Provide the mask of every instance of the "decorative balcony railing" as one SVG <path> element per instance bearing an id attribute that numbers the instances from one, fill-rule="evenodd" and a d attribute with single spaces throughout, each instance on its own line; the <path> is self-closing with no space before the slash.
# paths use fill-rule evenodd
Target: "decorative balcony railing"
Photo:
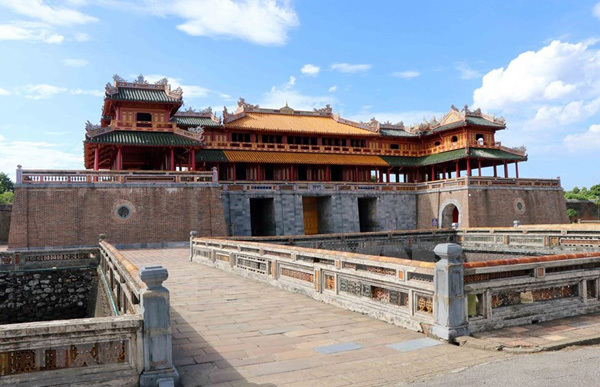
<path id="1" fill-rule="evenodd" d="M 209 183 L 217 181 L 217 175 L 215 171 L 200 171 L 196 172 L 174 171 L 118 171 L 106 170 L 102 171 L 86 170 L 24 170 L 17 168 L 17 184 L 112 184 L 135 183 Z"/>

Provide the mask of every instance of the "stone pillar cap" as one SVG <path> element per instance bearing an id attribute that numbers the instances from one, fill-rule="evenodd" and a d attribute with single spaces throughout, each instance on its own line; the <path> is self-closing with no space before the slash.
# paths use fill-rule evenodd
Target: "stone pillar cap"
<path id="1" fill-rule="evenodd" d="M 461 246 L 457 244 L 453 243 L 445 243 L 436 245 L 434 249 L 434 253 L 442 259 L 456 260 L 462 256 L 463 250 Z"/>
<path id="2" fill-rule="evenodd" d="M 141 280 L 148 286 L 148 289 L 156 289 L 162 287 L 162 283 L 168 278 L 168 270 L 160 266 L 148 266 L 141 270 L 140 276 Z"/>

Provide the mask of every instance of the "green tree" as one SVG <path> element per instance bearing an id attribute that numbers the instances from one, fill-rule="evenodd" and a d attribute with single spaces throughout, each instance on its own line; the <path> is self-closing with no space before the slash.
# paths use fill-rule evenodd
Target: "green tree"
<path id="1" fill-rule="evenodd" d="M 0 172 L 0 194 L 4 193 L 5 192 L 14 192 L 14 185 L 7 174 L 3 172 Z"/>
<path id="2" fill-rule="evenodd" d="M 14 193 L 12 192 L 2 192 L 4 193 L 0 193 L 0 204 L 12 204 L 14 200 Z"/>
<path id="3" fill-rule="evenodd" d="M 579 215 L 579 214 L 577 210 L 571 208 L 567 210 L 567 214 L 569 218 L 571 221 L 572 223 Z"/>

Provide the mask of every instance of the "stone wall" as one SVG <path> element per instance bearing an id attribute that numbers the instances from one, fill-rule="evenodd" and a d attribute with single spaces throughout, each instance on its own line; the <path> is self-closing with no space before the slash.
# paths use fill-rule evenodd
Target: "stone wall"
<path id="1" fill-rule="evenodd" d="M 575 222 L 579 220 L 600 220 L 600 205 L 595 204 L 593 201 L 568 199 L 566 202 L 567 209 L 573 209 L 577 211 L 578 215 L 573 219 Z"/>
<path id="2" fill-rule="evenodd" d="M 416 227 L 416 199 L 413 193 L 390 193 L 382 192 L 372 193 L 338 192 L 326 194 L 316 191 L 271 191 L 265 192 L 223 191 L 223 203 L 228 234 L 238 236 L 251 236 L 251 225 L 250 200 L 257 198 L 272 198 L 275 224 L 275 235 L 304 235 L 304 222 L 302 196 L 325 198 L 319 204 L 319 227 L 326 233 L 354 233 L 360 231 L 358 198 L 373 198 L 376 202 L 374 214 L 375 222 L 374 231 L 413 229 Z"/>
<path id="3" fill-rule="evenodd" d="M 68 269 L 44 270 L 9 271 L 0 271 L 0 325 L 4 324 L 92 317 L 94 313 L 98 281 L 97 268 L 66 268 Z"/>
<path id="4" fill-rule="evenodd" d="M 72 185 L 63 184 L 38 186 L 16 186 L 15 197 L 8 248 L 31 248 L 53 246 L 89 246 L 97 244 L 99 233 L 106 233 L 109 241 L 116 244 L 158 244 L 168 242 L 188 241 L 190 230 L 197 230 L 201 236 L 222 236 L 226 234 L 221 194 L 221 190 L 215 186 L 180 184 L 153 184 L 101 185 L 97 183 L 93 185 L 80 184 Z"/>
<path id="5" fill-rule="evenodd" d="M 8 240 L 10 224 L 11 215 L 12 209 L 12 205 L 8 204 L 0 204 L 0 244 L 5 244 Z"/>

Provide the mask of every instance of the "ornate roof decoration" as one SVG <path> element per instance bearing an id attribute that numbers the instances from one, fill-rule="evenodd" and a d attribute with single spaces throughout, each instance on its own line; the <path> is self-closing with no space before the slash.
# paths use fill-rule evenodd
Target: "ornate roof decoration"
<path id="1" fill-rule="evenodd" d="M 259 108 L 259 105 L 255 105 L 247 103 L 246 102 L 244 98 L 240 97 L 237 103 L 238 107 L 236 114 L 242 111 L 252 111 Z"/>
<path id="2" fill-rule="evenodd" d="M 146 90 L 164 91 L 168 97 L 181 101 L 183 92 L 181 88 L 177 87 L 175 90 L 171 90 L 171 86 L 167 78 L 163 78 L 152 84 L 149 83 L 141 73 L 133 82 L 128 82 L 117 74 L 113 75 L 113 84 L 107 83 L 105 88 L 106 96 L 112 96 L 118 100 L 119 88 Z"/>
<path id="3" fill-rule="evenodd" d="M 215 115 L 211 107 L 210 106 L 200 111 L 195 110 L 191 107 L 183 111 L 179 111 L 174 114 L 173 118 L 177 119 L 183 117 L 206 118 L 210 118 L 214 123 L 221 124 L 221 119 Z"/>
<path id="4" fill-rule="evenodd" d="M 88 132 L 100 129 L 101 126 L 97 124 L 93 124 L 88 120 L 87 122 L 86 120 L 85 127 L 86 131 L 88 131 Z"/>
<path id="5" fill-rule="evenodd" d="M 287 102 L 286 102 L 285 106 L 279 109 L 281 113 L 286 113 L 293 114 L 295 110 L 290 107 L 289 106 Z"/>
<path id="6" fill-rule="evenodd" d="M 330 104 L 326 104 L 325 107 L 317 109 L 318 108 L 312 109 L 315 111 L 313 112 L 322 113 L 328 115 L 332 114 L 332 108 Z"/>

